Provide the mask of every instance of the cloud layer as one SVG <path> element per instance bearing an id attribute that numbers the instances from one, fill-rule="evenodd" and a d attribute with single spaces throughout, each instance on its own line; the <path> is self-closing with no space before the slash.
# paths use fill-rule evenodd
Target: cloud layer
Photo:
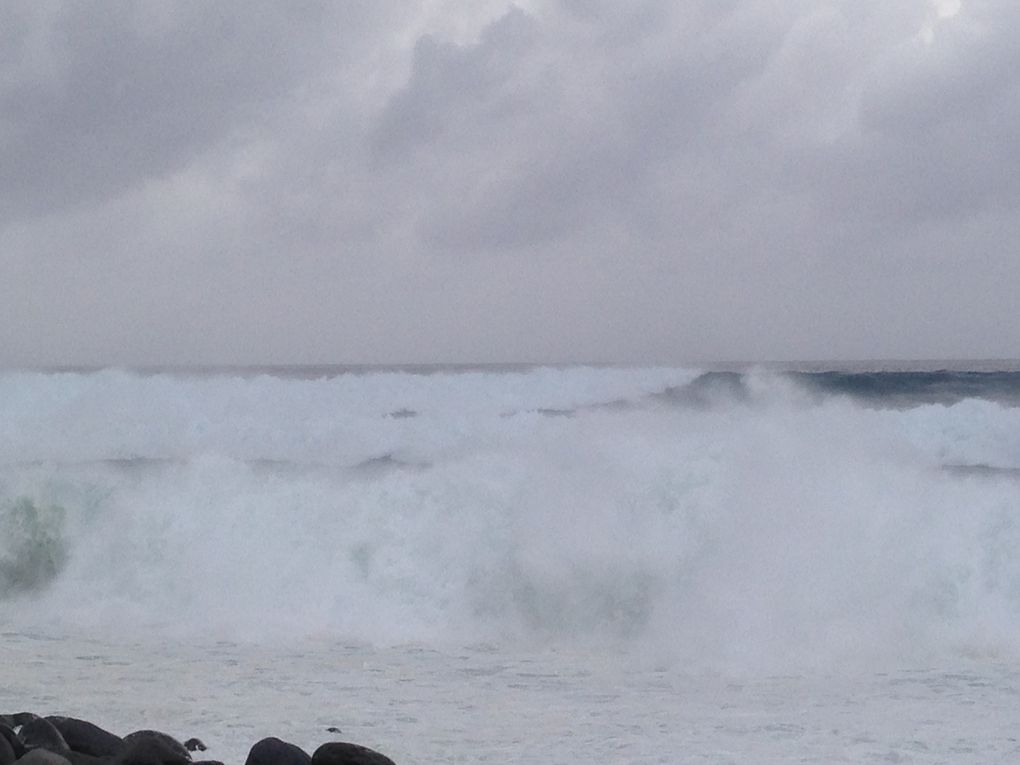
<path id="1" fill-rule="evenodd" d="M 1020 50 L 1013 39 L 1020 8 L 1003 0 L 824 0 L 641 0 L 628 4 L 591 0 L 246 3 L 48 3 L 22 1 L 0 7 L 0 361 L 6 365 L 80 363 L 222 363 L 584 360 L 662 362 L 743 359 L 1017 356 L 1016 296 L 1020 267 L 1014 244 L 1020 231 Z"/>

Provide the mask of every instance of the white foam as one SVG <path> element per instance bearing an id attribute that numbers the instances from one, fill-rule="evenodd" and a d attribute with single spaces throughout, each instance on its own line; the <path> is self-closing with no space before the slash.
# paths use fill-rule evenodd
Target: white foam
<path id="1" fill-rule="evenodd" d="M 817 403 L 770 376 L 751 379 L 752 400 L 699 409 L 673 406 L 645 396 L 694 377 L 685 370 L 571 370 L 506 374 L 368 375 L 319 380 L 144 377 L 118 371 L 86 375 L 8 375 L 0 379 L 4 441 L 0 502 L 22 497 L 65 508 L 68 564 L 47 588 L 24 596 L 0 616 L 5 628 L 259 641 L 336 636 L 378 643 L 572 645 L 606 642 L 662 660 L 718 666 L 809 664 L 1010 650 L 1020 619 L 1020 526 L 1015 522 L 1016 484 L 1008 477 L 954 474 L 939 468 L 942 462 L 1019 466 L 1011 423 L 1017 412 L 981 402 L 899 411 L 861 408 L 842 398 Z M 573 417 L 544 417 L 535 410 L 577 408 L 618 399 L 641 403 L 629 408 L 580 408 Z M 353 466 L 382 454 L 400 461 L 359 469 Z M 141 456 L 163 461 L 126 464 L 101 461 Z M 388 417 L 404 407 L 418 417 Z"/>

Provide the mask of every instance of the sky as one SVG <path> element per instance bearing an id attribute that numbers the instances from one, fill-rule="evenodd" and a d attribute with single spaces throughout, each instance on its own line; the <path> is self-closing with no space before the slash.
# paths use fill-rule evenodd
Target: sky
<path id="1" fill-rule="evenodd" d="M 1020 357 L 1020 4 L 1012 0 L 299 0 L 90 1 L 12 0 L 0 4 L 0 365 L 572 362 L 687 363 L 730 360 L 992 358 Z"/>

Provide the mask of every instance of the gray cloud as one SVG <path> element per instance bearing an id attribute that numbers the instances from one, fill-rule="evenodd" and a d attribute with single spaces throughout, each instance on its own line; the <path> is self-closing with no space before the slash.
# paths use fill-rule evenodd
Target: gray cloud
<path id="1" fill-rule="evenodd" d="M 614 3 L 569 1 L 446 3 L 9 4 L 0 9 L 0 270 L 0 360 L 57 362 L 596 359 L 636 361 L 732 358 L 1013 355 L 1020 336 L 1009 313 L 1020 268 L 1008 245 L 1019 226 L 1016 131 L 1020 117 L 1020 54 L 1010 38 L 1020 12 L 999 0 L 964 0 L 953 17 L 928 0 L 898 3 L 755 0 Z"/>
<path id="2" fill-rule="evenodd" d="M 343 32 L 329 4 L 254 2 L 233 8 L 225 3 L 188 2 L 171 4 L 112 2 L 61 5 L 51 14 L 7 5 L 5 22 L 0 28 L 0 48 L 21 52 L 21 73 L 0 92 L 0 108 L 4 116 L 4 161 L 0 169 L 0 192 L 5 216 L 49 213 L 114 196 L 150 179 L 181 169 L 237 132 L 262 128 L 267 113 L 272 114 L 300 82 L 320 75 Z"/>

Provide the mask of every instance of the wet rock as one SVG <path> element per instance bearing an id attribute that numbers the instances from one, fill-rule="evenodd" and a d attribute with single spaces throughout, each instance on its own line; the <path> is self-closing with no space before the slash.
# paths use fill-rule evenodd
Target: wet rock
<path id="1" fill-rule="evenodd" d="M 56 716 L 48 716 L 44 719 L 51 723 L 60 733 L 72 751 L 96 757 L 115 756 L 121 749 L 123 745 L 123 738 L 109 732 L 90 722 L 70 717 Z"/>
<path id="2" fill-rule="evenodd" d="M 21 765 L 72 765 L 66 757 L 43 748 L 38 748 L 29 751 L 16 761 Z"/>
<path id="3" fill-rule="evenodd" d="M 124 737 L 122 748 L 112 760 L 113 765 L 191 765 L 191 757 L 184 745 L 168 734 L 151 730 L 141 730 Z"/>
<path id="4" fill-rule="evenodd" d="M 4 737 L 0 737 L 0 765 L 10 765 L 17 759 L 13 748 L 9 741 Z"/>
<path id="5" fill-rule="evenodd" d="M 247 757 L 245 765 L 310 765 L 312 758 L 305 751 L 293 744 L 286 742 L 274 737 L 267 737 L 257 742 L 252 747 Z"/>
<path id="6" fill-rule="evenodd" d="M 344 742 L 330 742 L 320 746 L 312 756 L 312 765 L 396 765 L 391 759 L 376 751 L 360 745 Z"/>
<path id="7" fill-rule="evenodd" d="M 0 736 L 12 750 L 16 760 L 25 754 L 27 750 L 20 738 L 11 726 L 5 723 L 0 723 Z"/>
<path id="8" fill-rule="evenodd" d="M 98 757 L 83 753 L 71 750 L 63 755 L 71 762 L 71 765 L 109 765 L 112 759 L 111 757 Z"/>
<path id="9" fill-rule="evenodd" d="M 64 756 L 70 753 L 71 749 L 58 729 L 49 721 L 40 717 L 36 717 L 24 723 L 18 731 L 18 735 L 28 750 L 43 749 Z"/>

